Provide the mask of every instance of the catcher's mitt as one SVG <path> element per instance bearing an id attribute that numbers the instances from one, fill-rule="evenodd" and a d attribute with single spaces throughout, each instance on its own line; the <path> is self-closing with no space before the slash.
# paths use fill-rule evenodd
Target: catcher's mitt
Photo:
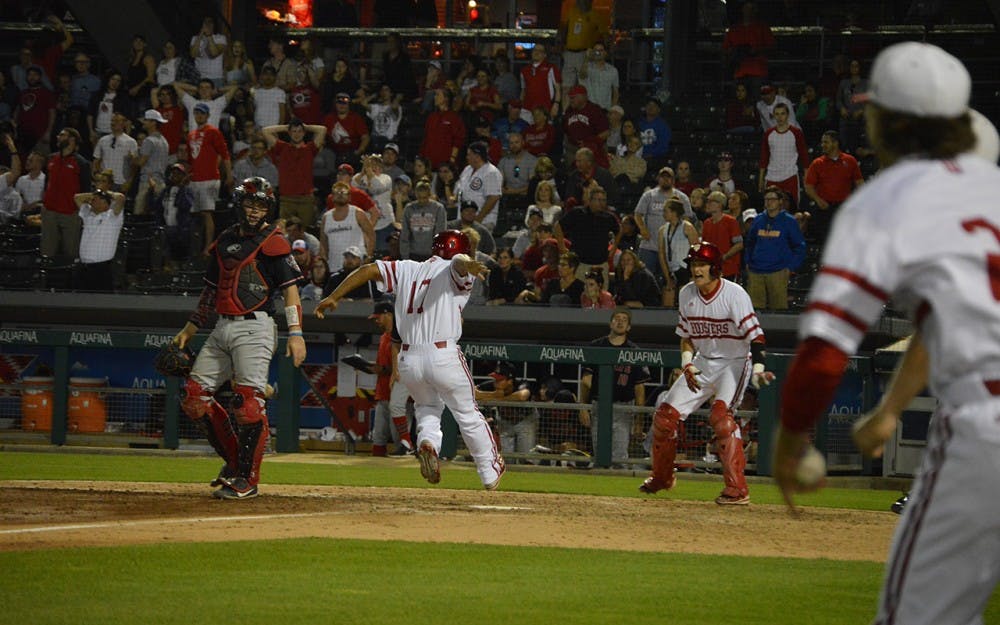
<path id="1" fill-rule="evenodd" d="M 190 374 L 195 358 L 194 353 L 186 347 L 182 348 L 175 342 L 170 341 L 161 348 L 154 360 L 154 368 L 160 373 L 166 376 L 186 377 Z"/>

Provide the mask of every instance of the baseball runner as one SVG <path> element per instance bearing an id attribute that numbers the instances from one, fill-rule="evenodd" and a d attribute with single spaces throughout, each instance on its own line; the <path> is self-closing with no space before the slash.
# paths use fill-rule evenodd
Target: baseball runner
<path id="1" fill-rule="evenodd" d="M 213 322 L 215 326 L 198 355 L 182 390 L 181 408 L 198 426 L 226 464 L 211 485 L 221 487 L 212 494 L 220 499 L 245 499 L 257 496 L 260 466 L 269 432 L 265 403 L 268 369 L 277 344 L 277 332 L 273 314 L 274 291 L 282 290 L 289 333 L 287 353 L 298 367 L 305 358 L 306 350 L 301 328 L 301 306 L 296 282 L 302 276 L 292 256 L 289 242 L 276 227 L 265 222 L 276 203 L 271 185 L 262 177 L 252 177 L 244 180 L 233 192 L 239 222 L 223 232 L 210 247 L 211 257 L 198 307 L 173 341 L 183 349 L 197 331 Z M 232 380 L 234 396 L 232 407 L 235 424 L 226 410 L 212 395 L 227 380 Z"/>
<path id="2" fill-rule="evenodd" d="M 417 455 L 423 477 L 432 484 L 441 481 L 438 454 L 442 443 L 441 414 L 446 405 L 450 410 L 474 459 L 480 479 L 487 490 L 495 490 L 506 468 L 489 427 L 474 399 L 474 385 L 470 371 L 457 342 L 461 336 L 462 324 L 461 312 L 467 303 L 475 278 L 484 278 L 486 266 L 469 257 L 470 241 L 464 233 L 454 230 L 446 230 L 435 235 L 432 245 L 432 257 L 425 261 L 377 261 L 360 267 L 316 307 L 316 315 L 322 319 L 325 310 L 335 310 L 341 298 L 358 286 L 372 279 L 383 284 L 385 292 L 396 294 L 395 317 L 402 342 L 398 362 L 399 379 L 405 384 L 414 400 L 417 425 Z"/>
<path id="3" fill-rule="evenodd" d="M 722 278 L 722 253 L 715 245 L 703 242 L 692 247 L 686 260 L 693 279 L 679 293 L 679 319 L 676 332 L 680 337 L 683 376 L 657 398 L 653 422 L 652 473 L 638 489 L 650 495 L 675 485 L 674 464 L 677 448 L 678 423 L 713 396 L 709 418 L 722 467 L 725 487 L 715 501 L 718 505 L 745 505 L 751 501 L 744 473 L 745 461 L 740 428 L 733 416 L 741 402 L 748 380 L 756 388 L 770 383 L 775 376 L 765 369 L 764 335 L 748 295 L 738 284 Z"/>
<path id="4" fill-rule="evenodd" d="M 997 475 L 1000 470 L 1000 223 L 996 209 L 1000 172 L 994 164 L 968 153 L 977 144 L 968 106 L 972 80 L 960 61 L 934 45 L 906 41 L 883 50 L 873 64 L 866 108 L 868 135 L 885 169 L 846 201 L 835 220 L 799 332 L 801 340 L 784 388 L 774 466 L 776 480 L 791 508 L 794 492 L 807 489 L 795 480 L 796 469 L 808 442 L 808 429 L 828 407 L 848 361 L 887 300 L 909 312 L 917 331 L 880 408 L 857 428 L 856 439 L 863 452 L 876 455 L 891 435 L 902 408 L 927 382 L 940 407 L 931 422 L 924 459 L 894 537 L 875 624 L 982 624 L 983 609 L 1000 579 L 1000 503 Z"/>

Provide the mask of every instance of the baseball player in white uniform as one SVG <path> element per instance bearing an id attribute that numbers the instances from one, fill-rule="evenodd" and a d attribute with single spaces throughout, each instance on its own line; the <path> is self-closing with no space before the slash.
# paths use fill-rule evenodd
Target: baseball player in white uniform
<path id="1" fill-rule="evenodd" d="M 808 429 L 827 409 L 845 366 L 887 300 L 910 314 L 917 331 L 880 408 L 861 422 L 854 435 L 863 453 L 879 454 L 907 402 L 927 383 L 939 403 L 921 468 L 894 537 L 875 624 L 962 625 L 983 623 L 983 609 L 1000 579 L 1000 487 L 1000 236 L 1000 216 L 995 205 L 1000 188 L 1000 169 L 970 152 L 977 142 L 968 106 L 972 80 L 960 61 L 934 45 L 906 41 L 881 51 L 872 68 L 866 115 L 869 136 L 885 168 L 845 203 L 835 220 L 799 332 L 801 342 L 785 383 L 774 462 L 775 478 L 791 507 L 794 492 L 807 489 L 796 480 L 796 469 L 808 443 Z"/>
<path id="2" fill-rule="evenodd" d="M 339 299 L 371 279 L 382 283 L 385 293 L 395 293 L 395 318 L 402 342 L 398 360 L 399 376 L 413 397 L 417 424 L 417 455 L 423 477 L 432 484 L 441 481 L 438 454 L 442 444 L 441 415 L 446 405 L 450 410 L 474 459 L 480 479 L 487 490 L 495 490 L 506 468 L 490 428 L 475 402 L 472 376 L 458 343 L 462 330 L 461 312 L 467 303 L 475 278 L 483 278 L 487 272 L 486 266 L 467 256 L 471 246 L 466 234 L 455 230 L 446 230 L 434 236 L 432 247 L 433 256 L 425 261 L 378 261 L 360 267 L 317 306 L 316 315 L 322 319 L 324 311 L 336 309 Z"/>
<path id="3" fill-rule="evenodd" d="M 740 428 L 732 415 L 741 402 L 748 381 L 756 388 L 773 380 L 773 374 L 765 370 L 764 336 L 748 294 L 737 284 L 722 278 L 722 252 L 713 244 L 704 242 L 692 247 L 686 259 L 693 279 L 679 293 L 679 317 L 676 333 L 680 336 L 683 376 L 657 398 L 653 424 L 652 474 L 639 487 L 640 491 L 651 494 L 672 488 L 675 483 L 674 464 L 677 448 L 678 425 L 695 409 L 714 396 L 709 417 L 723 471 L 725 487 L 715 501 L 721 505 L 746 505 L 750 500 L 744 469 L 746 464 Z"/>

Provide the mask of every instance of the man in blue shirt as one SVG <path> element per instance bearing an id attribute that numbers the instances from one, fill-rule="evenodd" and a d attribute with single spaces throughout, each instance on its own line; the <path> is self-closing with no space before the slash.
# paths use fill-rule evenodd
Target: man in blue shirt
<path id="1" fill-rule="evenodd" d="M 649 163 L 646 171 L 658 171 L 660 167 L 666 164 L 668 155 L 670 150 L 672 133 L 670 128 L 665 119 L 661 116 L 661 103 L 656 97 L 648 97 L 644 109 L 646 114 L 638 120 L 639 133 L 643 143 L 643 156 Z"/>
<path id="2" fill-rule="evenodd" d="M 765 211 L 754 219 L 745 237 L 745 245 L 748 273 L 747 289 L 755 309 L 767 308 L 777 310 L 788 309 L 787 289 L 790 272 L 798 268 L 805 258 L 806 244 L 796 219 L 784 209 L 785 191 L 773 186 L 767 188 L 764 193 Z"/>

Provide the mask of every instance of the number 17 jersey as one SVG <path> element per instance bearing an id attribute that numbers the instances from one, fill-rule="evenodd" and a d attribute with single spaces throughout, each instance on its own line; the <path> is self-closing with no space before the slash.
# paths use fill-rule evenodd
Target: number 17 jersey
<path id="1" fill-rule="evenodd" d="M 422 345 L 445 341 L 458 341 L 462 333 L 462 311 L 468 301 L 475 278 L 471 275 L 460 276 L 451 261 L 432 256 L 427 261 L 417 262 L 408 260 L 390 261 L 376 261 L 386 293 L 395 294 L 394 313 L 398 331 L 403 343 L 409 345 Z"/>

